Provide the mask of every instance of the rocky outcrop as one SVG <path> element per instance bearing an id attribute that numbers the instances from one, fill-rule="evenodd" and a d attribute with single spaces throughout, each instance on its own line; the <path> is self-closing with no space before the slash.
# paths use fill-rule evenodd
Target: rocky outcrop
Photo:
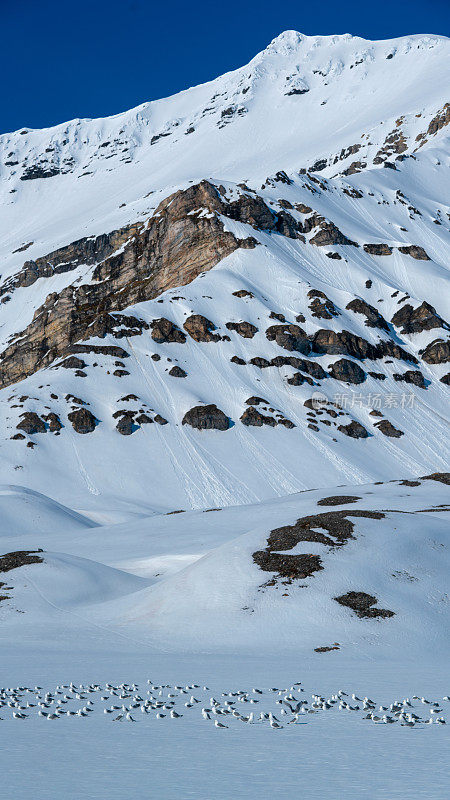
<path id="1" fill-rule="evenodd" d="M 213 429 L 223 431 L 228 430 L 230 426 L 230 419 L 214 404 L 192 407 L 184 416 L 182 422 L 183 425 L 187 424 L 199 430 L 211 430 Z"/>
<path id="2" fill-rule="evenodd" d="M 290 366 L 305 373 L 318 380 L 325 379 L 328 375 L 319 363 L 308 360 L 298 358 L 293 356 L 289 357 L 283 356 L 278 356 L 269 361 L 269 366 L 281 367 L 284 366 Z"/>
<path id="3" fill-rule="evenodd" d="M 349 239 L 339 230 L 335 224 L 331 222 L 324 221 L 319 223 L 320 227 L 320 231 L 309 240 L 309 243 L 320 247 L 334 245 L 342 245 L 358 247 L 357 243 Z"/>
<path id="4" fill-rule="evenodd" d="M 427 345 L 421 355 L 422 359 L 429 364 L 438 364 L 450 362 L 450 342 L 442 339 L 437 339 Z"/>
<path id="5" fill-rule="evenodd" d="M 342 433 L 349 437 L 357 439 L 362 438 L 367 438 L 369 434 L 365 428 L 358 421 L 353 420 L 348 425 L 342 425 L 338 426 L 338 430 Z"/>
<path id="6" fill-rule="evenodd" d="M 309 305 L 313 317 L 324 319 L 331 319 L 339 314 L 339 313 L 331 300 L 322 292 L 318 290 L 313 289 L 308 291 L 307 297 L 313 300 Z"/>
<path id="7" fill-rule="evenodd" d="M 83 407 L 75 410 L 69 413 L 68 417 L 75 431 L 80 434 L 87 434 L 94 431 L 98 421 L 92 413 L 87 409 Z"/>
<path id="8" fill-rule="evenodd" d="M 37 433 L 46 433 L 46 427 L 45 422 L 41 419 L 37 413 L 33 412 L 25 412 L 21 415 L 21 419 L 17 425 L 17 429 L 22 430 L 29 435 L 33 435 Z"/>
<path id="9" fill-rule="evenodd" d="M 404 435 L 404 432 L 400 430 L 395 428 L 390 421 L 386 420 L 382 420 L 373 424 L 381 433 L 387 437 L 392 438 L 399 438 Z"/>
<path id="10" fill-rule="evenodd" d="M 374 346 L 366 340 L 345 330 L 338 332 L 325 329 L 319 329 L 312 338 L 312 351 L 321 354 L 327 353 L 331 355 L 346 354 L 355 358 L 362 360 L 366 359 L 375 360 L 387 357 L 391 357 L 413 363 L 417 363 L 417 359 L 390 339 L 386 340 L 381 340 Z"/>
<path id="11" fill-rule="evenodd" d="M 44 303 L 36 312 L 32 321 L 3 352 L 0 364 L 0 386 L 6 386 L 71 353 L 73 344 L 91 336 L 99 317 L 112 312 L 117 312 L 133 304 L 154 298 L 167 289 L 189 283 L 202 272 L 209 269 L 238 248 L 255 247 L 255 239 L 237 239 L 231 232 L 224 231 L 221 214 L 259 225 L 275 225 L 275 217 L 263 202 L 242 196 L 228 207 L 212 183 L 202 181 L 163 200 L 147 224 L 136 224 L 96 239 L 86 238 L 29 264 L 19 279 L 19 285 L 30 285 L 39 277 L 53 275 L 56 269 L 66 270 L 88 262 L 93 265 L 92 279 L 87 284 L 77 284 L 49 294 Z M 208 214 L 200 213 L 207 208 Z"/>
<path id="12" fill-rule="evenodd" d="M 395 373 L 393 375 L 394 380 L 398 382 L 404 382 L 415 385 L 423 389 L 426 389 L 426 385 L 425 380 L 421 372 L 417 370 L 417 371 L 410 370 L 401 374 Z"/>
<path id="13" fill-rule="evenodd" d="M 187 340 L 185 335 L 173 322 L 163 317 L 154 320 L 149 324 L 152 331 L 151 335 L 153 340 L 158 343 L 183 343 Z"/>
<path id="14" fill-rule="evenodd" d="M 369 327 L 383 329 L 381 330 L 389 331 L 389 327 L 386 321 L 376 308 L 360 298 L 356 298 L 347 304 L 346 309 L 354 312 L 355 313 L 363 314 L 366 318 L 365 324 Z"/>
<path id="15" fill-rule="evenodd" d="M 378 601 L 376 597 L 361 591 L 350 591 L 345 594 L 334 598 L 339 604 L 351 609 L 356 613 L 358 617 L 365 618 L 386 618 L 394 616 L 394 612 L 386 609 L 374 608 Z"/>
<path id="16" fill-rule="evenodd" d="M 260 427 L 264 425 L 272 426 L 273 427 L 277 425 L 276 421 L 272 416 L 264 415 L 251 405 L 250 407 L 246 409 L 242 415 L 241 414 L 240 420 L 244 425 L 249 426 L 253 426 Z"/>
<path id="17" fill-rule="evenodd" d="M 214 324 L 205 317 L 199 314 L 194 314 L 187 318 L 184 323 L 183 326 L 187 333 L 197 342 L 217 342 L 221 339 L 220 335 L 212 333 L 216 329 Z"/>
<path id="18" fill-rule="evenodd" d="M 63 426 L 59 417 L 55 412 L 50 412 L 42 417 L 46 422 L 48 424 L 48 428 L 50 432 L 57 433 L 63 428 Z"/>
<path id="19" fill-rule="evenodd" d="M 385 243 L 381 243 L 377 244 L 364 244 L 363 248 L 366 253 L 377 256 L 386 256 L 391 255 L 393 251 L 392 247 Z"/>
<path id="20" fill-rule="evenodd" d="M 187 373 L 182 368 L 177 365 L 175 365 L 170 369 L 169 374 L 170 376 L 179 378 L 183 378 L 187 377 Z"/>
<path id="21" fill-rule="evenodd" d="M 266 331 L 266 338 L 270 341 L 275 341 L 281 347 L 289 351 L 296 351 L 306 355 L 310 352 L 311 346 L 306 333 L 302 328 L 294 324 L 289 324 L 285 325 L 282 324 L 270 326 Z"/>
<path id="22" fill-rule="evenodd" d="M 225 327 L 229 330 L 234 331 L 244 338 L 253 338 L 258 331 L 257 327 L 246 321 L 242 321 L 238 322 L 227 322 Z"/>
<path id="23" fill-rule="evenodd" d="M 430 330 L 441 327 L 448 328 L 448 324 L 438 315 L 434 307 L 424 301 L 421 305 L 414 309 L 410 304 L 403 305 L 394 315 L 391 321 L 396 327 L 400 327 L 402 334 L 420 333 L 426 330 Z"/>
<path id="24" fill-rule="evenodd" d="M 334 378 L 342 382 L 354 384 L 359 384 L 364 382 L 366 378 L 366 375 L 359 365 L 346 359 L 342 359 L 330 365 L 329 370 L 329 374 Z"/>
<path id="25" fill-rule="evenodd" d="M 403 254 L 408 255 L 412 257 L 417 260 L 430 260 L 430 258 L 426 252 L 422 247 L 414 245 L 404 246 L 398 247 L 399 252 Z"/>

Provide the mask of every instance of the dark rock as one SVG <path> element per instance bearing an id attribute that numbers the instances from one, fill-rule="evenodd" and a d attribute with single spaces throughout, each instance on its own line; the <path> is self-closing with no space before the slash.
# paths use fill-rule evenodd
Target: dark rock
<path id="1" fill-rule="evenodd" d="M 374 618 L 379 617 L 386 618 L 394 616 L 394 612 L 384 609 L 372 608 L 378 601 L 376 597 L 360 591 L 350 591 L 345 594 L 338 597 L 334 598 L 339 604 L 347 607 L 356 612 L 357 616 L 364 618 Z"/>
<path id="2" fill-rule="evenodd" d="M 323 498 L 317 502 L 317 505 L 322 506 L 329 506 L 344 505 L 356 502 L 362 498 L 355 496 L 350 496 L 332 496 Z"/>
<path id="3" fill-rule="evenodd" d="M 182 424 L 187 424 L 200 430 L 209 430 L 214 429 L 222 431 L 228 430 L 230 426 L 230 420 L 215 404 L 192 407 L 183 417 Z"/>
<path id="4" fill-rule="evenodd" d="M 441 377 L 440 380 L 444 385 L 450 385 L 450 373 L 447 373 L 447 374 Z"/>
<path id="5" fill-rule="evenodd" d="M 347 436 L 357 439 L 362 438 L 367 438 L 369 434 L 365 428 L 357 421 L 353 420 L 352 422 L 346 425 L 342 425 L 338 426 L 338 430 Z"/>
<path id="6" fill-rule="evenodd" d="M 298 386 L 307 383 L 310 385 L 314 385 L 314 381 L 308 376 L 304 376 L 301 372 L 295 372 L 291 377 L 286 380 L 289 385 Z"/>
<path id="7" fill-rule="evenodd" d="M 38 563 L 42 563 L 44 559 L 36 554 L 44 552 L 41 548 L 36 550 L 22 551 L 13 551 L 0 556 L 0 572 L 4 573 L 30 564 Z"/>
<path id="8" fill-rule="evenodd" d="M 285 317 L 283 314 L 274 312 L 275 311 L 271 311 L 270 316 L 269 314 L 270 319 L 275 319 L 282 323 L 285 323 L 286 321 Z"/>
<path id="9" fill-rule="evenodd" d="M 275 341 L 281 347 L 289 351 L 296 351 L 306 355 L 310 352 L 311 346 L 306 333 L 302 328 L 294 324 L 282 325 L 271 325 L 266 331 L 266 338 L 270 341 Z"/>
<path id="10" fill-rule="evenodd" d="M 98 421 L 88 409 L 84 408 L 80 408 L 68 414 L 68 419 L 70 420 L 75 431 L 80 434 L 87 434 L 94 431 Z"/>
<path id="11" fill-rule="evenodd" d="M 260 397 L 256 396 L 253 396 L 249 398 L 244 402 L 248 405 L 258 405 L 261 403 L 268 405 L 268 401 Z"/>
<path id="12" fill-rule="evenodd" d="M 46 415 L 41 416 L 47 423 L 49 427 L 49 432 L 59 432 L 63 426 L 58 415 L 54 412 L 51 412 Z"/>
<path id="13" fill-rule="evenodd" d="M 365 323 L 368 327 L 381 329 L 389 332 L 389 327 L 386 321 L 376 308 L 359 298 L 356 298 L 347 304 L 346 309 L 356 313 L 362 314 L 367 318 Z"/>
<path id="14" fill-rule="evenodd" d="M 442 339 L 437 339 L 427 345 L 422 354 L 422 359 L 429 364 L 438 364 L 450 362 L 450 342 Z"/>
<path id="15" fill-rule="evenodd" d="M 309 306 L 313 317 L 324 319 L 331 319 L 340 314 L 331 300 L 322 292 L 318 290 L 310 290 L 307 295 L 312 301 Z"/>
<path id="16" fill-rule="evenodd" d="M 340 360 L 330 365 L 329 370 L 330 375 L 337 380 L 348 383 L 357 384 L 364 382 L 366 375 L 359 365 L 346 359 L 340 359 Z"/>
<path id="17" fill-rule="evenodd" d="M 187 377 L 187 373 L 181 368 L 177 365 L 175 365 L 169 372 L 170 376 L 179 378 L 183 378 Z"/>
<path id="18" fill-rule="evenodd" d="M 63 360 L 60 364 L 56 365 L 68 369 L 73 369 L 80 370 L 86 367 L 86 363 L 81 359 L 75 356 L 70 356 Z"/>
<path id="19" fill-rule="evenodd" d="M 144 413 L 140 413 L 140 414 L 136 416 L 135 420 L 136 424 L 140 425 L 147 424 L 152 424 L 154 421 L 150 416 Z"/>
<path id="20" fill-rule="evenodd" d="M 183 326 L 189 335 L 197 342 L 216 342 L 220 341 L 220 335 L 212 333 L 216 329 L 214 324 L 204 316 L 195 313 L 186 319 Z"/>
<path id="21" fill-rule="evenodd" d="M 186 336 L 176 325 L 166 318 L 160 318 L 152 321 L 150 324 L 152 331 L 152 339 L 158 343 L 184 343 L 186 340 Z"/>
<path id="22" fill-rule="evenodd" d="M 438 315 L 434 307 L 424 301 L 420 306 L 415 309 L 409 304 L 403 305 L 393 316 L 391 322 L 397 327 L 402 327 L 401 334 L 418 333 L 440 327 L 448 328 L 448 324 Z"/>
<path id="23" fill-rule="evenodd" d="M 387 256 L 392 254 L 393 248 L 388 245 L 389 244 L 381 243 L 379 244 L 364 244 L 363 247 L 364 251 L 372 255 L 379 256 Z"/>
<path id="24" fill-rule="evenodd" d="M 418 386 L 419 388 L 426 389 L 426 385 L 424 377 L 420 371 L 413 371 L 411 370 L 401 374 L 394 373 L 393 376 L 394 380 L 398 382 L 404 382 Z"/>
<path id="25" fill-rule="evenodd" d="M 261 369 L 270 367 L 271 366 L 271 362 L 266 359 L 262 357 L 255 357 L 251 359 L 250 359 L 249 363 Z"/>
<path id="26" fill-rule="evenodd" d="M 430 259 L 425 250 L 419 246 L 411 245 L 409 246 L 404 246 L 398 247 L 399 252 L 403 254 L 409 255 L 417 260 L 430 260 Z"/>
<path id="27" fill-rule="evenodd" d="M 270 363 L 271 366 L 279 367 L 284 366 L 290 366 L 307 374 L 318 380 L 324 379 L 328 377 L 326 372 L 319 363 L 304 359 L 292 356 L 289 357 L 285 356 L 277 356 L 272 359 Z"/>
<path id="28" fill-rule="evenodd" d="M 44 421 L 34 412 L 25 412 L 19 416 L 21 416 L 21 421 L 17 424 L 16 428 L 23 431 L 29 435 L 33 435 L 37 433 L 46 433 L 46 426 Z"/>
<path id="29" fill-rule="evenodd" d="M 277 424 L 275 419 L 273 417 L 261 414 L 257 409 L 252 406 L 248 407 L 241 416 L 240 419 L 243 424 L 247 426 L 255 426 L 260 427 L 264 425 L 268 425 L 273 427 Z"/>
<path id="30" fill-rule="evenodd" d="M 134 412 L 124 412 L 120 419 L 117 421 L 116 429 L 120 434 L 125 435 L 131 435 L 137 428 L 133 420 Z"/>
<path id="31" fill-rule="evenodd" d="M 258 333 L 258 328 L 246 321 L 239 322 L 227 322 L 225 327 L 229 330 L 236 331 L 241 337 L 246 338 L 253 338 L 257 331 Z"/>
<path id="32" fill-rule="evenodd" d="M 253 298 L 254 296 L 252 292 L 244 289 L 242 289 L 231 293 L 235 296 L 239 298 L 250 297 L 248 298 Z"/>
<path id="33" fill-rule="evenodd" d="M 246 364 L 245 360 L 235 355 L 236 356 L 231 357 L 230 361 L 237 364 L 241 365 L 245 365 Z"/>
<path id="34" fill-rule="evenodd" d="M 374 423 L 375 427 L 379 429 L 384 435 L 390 438 L 400 438 L 405 433 L 400 430 L 395 428 L 388 420 L 383 420 L 378 422 Z"/>
<path id="35" fill-rule="evenodd" d="M 168 424 L 168 421 L 159 414 L 156 414 L 153 421 L 162 426 Z"/>
<path id="36" fill-rule="evenodd" d="M 342 245 L 358 247 L 357 243 L 347 238 L 337 227 L 334 223 L 324 221 L 320 223 L 321 230 L 313 237 L 309 240 L 309 244 L 319 246 Z"/>

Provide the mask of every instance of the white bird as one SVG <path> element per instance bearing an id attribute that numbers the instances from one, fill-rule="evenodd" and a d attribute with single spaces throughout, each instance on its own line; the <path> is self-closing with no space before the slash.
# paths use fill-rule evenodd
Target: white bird
<path id="1" fill-rule="evenodd" d="M 227 728 L 229 727 L 218 721 L 220 720 L 216 719 L 215 719 L 214 723 L 216 728 Z"/>

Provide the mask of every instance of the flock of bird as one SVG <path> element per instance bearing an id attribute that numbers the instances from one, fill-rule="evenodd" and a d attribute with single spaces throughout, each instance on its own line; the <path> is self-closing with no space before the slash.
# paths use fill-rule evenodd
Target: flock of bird
<path id="1" fill-rule="evenodd" d="M 450 701 L 447 695 L 439 701 L 417 696 L 394 701 L 388 705 L 379 705 L 368 697 L 361 698 L 341 690 L 327 698 L 313 693 L 310 700 L 306 699 L 304 690 L 299 681 L 287 689 L 280 688 L 241 690 L 222 692 L 219 699 L 208 695 L 210 690 L 197 684 L 181 685 L 157 685 L 148 679 L 146 686 L 135 683 L 78 685 L 71 683 L 59 685 L 52 691 L 46 691 L 40 686 L 28 687 L 0 688 L 0 720 L 11 719 L 25 720 L 36 715 L 47 720 L 55 720 L 65 717 L 89 717 L 100 710 L 117 722 L 135 722 L 148 716 L 158 719 L 179 719 L 195 710 L 200 711 L 204 720 L 214 723 L 216 728 L 228 728 L 232 723 L 265 724 L 276 730 L 292 724 L 305 724 L 311 715 L 334 709 L 343 713 L 358 712 L 365 719 L 377 724 L 399 723 L 407 727 L 430 724 L 445 724 L 442 704 Z M 273 710 L 264 710 L 270 705 Z"/>

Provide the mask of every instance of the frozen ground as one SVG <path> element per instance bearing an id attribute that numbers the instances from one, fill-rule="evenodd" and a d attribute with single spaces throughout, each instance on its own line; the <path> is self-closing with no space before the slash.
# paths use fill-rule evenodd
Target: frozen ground
<path id="1" fill-rule="evenodd" d="M 146 517 L 126 523 L 91 526 L 75 516 L 79 529 L 67 531 L 68 510 L 36 495 L 27 509 L 31 519 L 38 508 L 42 527 L 27 534 L 10 522 L 0 528 L 0 552 L 42 547 L 44 561 L 1 574 L 11 597 L 0 605 L 2 663 L 0 685 L 5 688 L 21 687 L 17 701 L 23 710 L 5 705 L 0 709 L 4 796 L 46 798 L 192 798 L 205 800 L 235 797 L 285 797 L 303 793 L 310 798 L 368 798 L 372 800 L 411 797 L 441 800 L 446 796 L 449 717 L 448 642 L 445 634 L 448 606 L 445 585 L 448 528 L 444 522 L 447 487 L 439 481 L 423 480 L 416 487 L 395 483 L 306 492 L 256 506 Z M 299 515 L 356 509 L 392 509 L 383 520 L 356 519 L 355 539 L 336 549 L 310 542 L 301 544 L 322 556 L 324 571 L 282 589 L 271 587 L 258 598 L 257 588 L 271 576 L 252 563 L 251 553 L 275 526 L 292 524 Z M 360 619 L 330 598 L 353 577 L 359 587 L 376 591 L 380 606 L 395 610 L 393 619 Z M 293 714 L 298 701 L 306 699 L 312 711 L 313 693 L 330 700 L 337 692 L 354 710 L 320 707 L 315 713 Z M 227 699 L 244 718 L 254 712 L 253 722 L 222 714 L 204 720 L 201 709 L 212 708 L 211 697 L 223 711 Z M 338 493 L 342 497 L 359 495 L 360 501 L 328 507 L 317 503 Z M 448 724 L 424 723 L 434 716 L 421 698 L 440 703 L 438 716 Z M 395 717 L 389 704 L 408 698 L 404 717 Z M 373 699 L 375 720 L 366 718 L 363 697 Z M 272 712 L 282 727 L 271 727 L 270 720 L 258 721 L 261 713 Z M 0 497 L 0 507 L 9 507 L 14 493 L 5 489 Z M 320 653 L 313 648 L 338 641 L 341 649 Z M 249 598 L 256 604 L 251 617 L 241 608 Z M 257 704 L 222 695 L 239 691 Z M 39 716 L 39 710 L 50 715 L 66 696 L 55 719 Z M 51 691 L 47 706 L 25 706 L 44 698 Z M 411 712 L 424 721 L 408 726 Z M 61 714 L 92 707 L 81 716 Z M 171 718 L 171 702 L 181 717 Z M 110 691 L 106 686 L 137 685 Z M 385 713 L 396 723 L 382 723 Z M 276 703 L 287 697 L 291 707 Z M 214 718 L 228 728 L 215 728 Z"/>

